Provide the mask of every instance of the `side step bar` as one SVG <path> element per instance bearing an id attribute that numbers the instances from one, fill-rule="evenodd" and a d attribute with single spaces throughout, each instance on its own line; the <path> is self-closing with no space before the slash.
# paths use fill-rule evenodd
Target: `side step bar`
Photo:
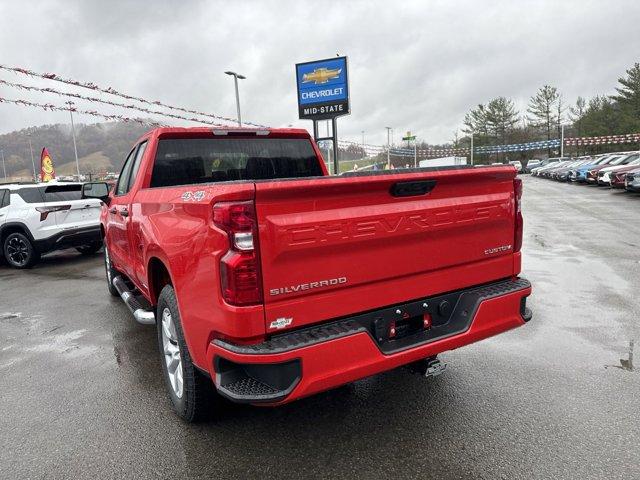
<path id="1" fill-rule="evenodd" d="M 136 321 L 141 324 L 148 325 L 152 325 L 156 323 L 155 319 L 155 315 L 153 311 L 145 307 L 129 288 L 124 280 L 121 276 L 116 276 L 113 280 L 113 285 L 116 289 L 124 302 L 133 314 Z"/>

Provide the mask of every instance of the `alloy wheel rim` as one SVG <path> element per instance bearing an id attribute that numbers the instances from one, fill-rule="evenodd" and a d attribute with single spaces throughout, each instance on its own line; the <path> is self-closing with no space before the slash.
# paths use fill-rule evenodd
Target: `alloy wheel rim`
<path id="1" fill-rule="evenodd" d="M 7 254 L 11 261 L 20 266 L 26 264 L 29 254 L 28 246 L 24 240 L 15 236 L 14 238 L 10 239 L 7 246 Z"/>
<path id="2" fill-rule="evenodd" d="M 166 306 L 162 312 L 162 320 L 161 331 L 164 357 L 170 385 L 176 397 L 181 398 L 183 393 L 183 374 L 180 347 L 179 346 L 175 326 L 170 309 Z"/>

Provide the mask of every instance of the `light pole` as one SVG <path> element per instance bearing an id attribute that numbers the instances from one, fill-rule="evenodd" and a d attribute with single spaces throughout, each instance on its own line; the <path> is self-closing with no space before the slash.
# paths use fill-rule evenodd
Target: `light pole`
<path id="1" fill-rule="evenodd" d="M 246 79 L 246 77 L 242 75 L 232 71 L 226 71 L 225 74 L 230 75 L 234 77 L 235 92 L 236 98 L 237 113 L 238 121 L 238 126 L 242 127 L 241 115 L 239 95 L 238 84 L 238 79 Z"/>
<path id="2" fill-rule="evenodd" d="M 365 130 L 361 131 L 362 135 L 362 144 L 363 154 L 362 161 L 364 162 L 366 154 L 365 148 L 364 137 L 364 131 Z"/>
<path id="3" fill-rule="evenodd" d="M 564 157 L 564 124 L 562 124 L 561 127 L 561 139 L 560 152 L 560 156 L 561 158 Z"/>
<path id="4" fill-rule="evenodd" d="M 385 127 L 387 130 L 387 168 L 390 168 L 390 131 L 393 129 L 390 127 Z"/>
<path id="5" fill-rule="evenodd" d="M 71 121 L 72 133 L 73 143 L 77 170 L 78 182 L 80 179 L 80 173 L 78 156 L 76 143 L 75 130 L 73 118 L 73 114 L 72 113 L 75 108 L 74 106 L 74 102 L 68 100 L 65 104 L 69 105 L 69 109 Z"/>
<path id="6" fill-rule="evenodd" d="M 33 170 L 33 174 L 34 182 L 38 183 L 37 182 L 37 177 L 34 158 L 32 145 L 31 138 L 31 132 L 27 133 L 27 134 L 29 141 L 31 156 Z"/>
<path id="7" fill-rule="evenodd" d="M 470 155 L 471 165 L 474 165 L 474 136 L 472 131 L 471 135 L 470 146 Z"/>
<path id="8" fill-rule="evenodd" d="M 3 169 L 5 182 L 7 179 L 6 168 L 4 155 L 4 151 L 2 150 L 0 150 L 0 155 L 2 159 Z"/>

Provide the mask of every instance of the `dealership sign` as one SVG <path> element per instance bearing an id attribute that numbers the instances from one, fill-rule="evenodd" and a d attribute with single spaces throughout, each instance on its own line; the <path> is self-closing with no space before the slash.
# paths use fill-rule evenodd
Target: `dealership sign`
<path id="1" fill-rule="evenodd" d="M 316 120 L 332 118 L 350 113 L 347 64 L 347 57 L 337 57 L 324 60 L 296 64 L 297 90 L 299 114 L 299 119 L 307 119 Z"/>

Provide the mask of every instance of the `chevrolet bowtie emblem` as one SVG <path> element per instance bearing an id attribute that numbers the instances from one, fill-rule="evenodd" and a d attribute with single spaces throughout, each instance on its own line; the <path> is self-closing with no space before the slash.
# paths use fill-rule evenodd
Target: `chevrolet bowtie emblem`
<path id="1" fill-rule="evenodd" d="M 302 82 L 304 83 L 313 82 L 317 85 L 327 83 L 328 81 L 338 77 L 340 74 L 342 69 L 328 69 L 324 67 L 317 68 L 311 73 L 307 73 L 303 75 Z"/>

